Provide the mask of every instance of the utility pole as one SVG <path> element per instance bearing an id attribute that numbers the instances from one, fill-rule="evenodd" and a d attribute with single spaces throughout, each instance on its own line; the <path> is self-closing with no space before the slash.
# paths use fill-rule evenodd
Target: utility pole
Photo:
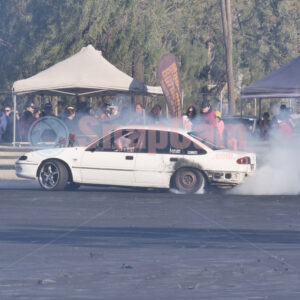
<path id="1" fill-rule="evenodd" d="M 228 94 L 229 114 L 232 114 L 231 115 L 235 113 L 235 109 L 234 86 L 233 66 L 232 55 L 232 28 L 231 7 L 230 0 L 220 0 L 221 6 L 222 21 L 224 38 L 225 43 L 226 55 L 226 62 L 227 80 Z"/>

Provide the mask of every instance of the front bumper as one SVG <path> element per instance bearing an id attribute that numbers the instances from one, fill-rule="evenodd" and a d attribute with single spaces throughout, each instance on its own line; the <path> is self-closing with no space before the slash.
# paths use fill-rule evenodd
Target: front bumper
<path id="1" fill-rule="evenodd" d="M 16 171 L 16 175 L 21 178 L 35 179 L 36 177 L 37 172 L 38 168 L 38 164 L 34 163 L 26 162 L 21 162 L 17 161 L 15 165 Z"/>

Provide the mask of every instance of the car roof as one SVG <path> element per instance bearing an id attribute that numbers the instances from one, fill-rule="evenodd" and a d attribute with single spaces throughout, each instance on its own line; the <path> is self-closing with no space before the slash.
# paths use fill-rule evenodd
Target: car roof
<path id="1" fill-rule="evenodd" d="M 113 131 L 122 129 L 123 130 L 152 130 L 167 131 L 179 133 L 187 133 L 188 131 L 178 126 L 171 126 L 158 124 L 152 125 L 152 124 L 150 125 L 126 125 L 117 127 L 117 128 Z"/>
<path id="2" fill-rule="evenodd" d="M 253 115 L 226 115 L 222 116 L 222 119 L 249 119 L 253 120 L 258 119 L 258 117 Z"/>

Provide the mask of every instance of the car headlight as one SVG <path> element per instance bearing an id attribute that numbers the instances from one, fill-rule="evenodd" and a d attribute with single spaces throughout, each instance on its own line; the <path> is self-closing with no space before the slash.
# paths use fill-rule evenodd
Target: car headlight
<path id="1" fill-rule="evenodd" d="M 19 159 L 20 161 L 24 161 L 27 160 L 28 157 L 26 155 L 22 155 Z"/>

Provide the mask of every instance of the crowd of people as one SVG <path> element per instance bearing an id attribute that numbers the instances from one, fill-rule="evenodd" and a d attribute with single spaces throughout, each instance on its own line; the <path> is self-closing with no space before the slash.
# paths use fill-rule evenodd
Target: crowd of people
<path id="1" fill-rule="evenodd" d="M 270 120 L 270 115 L 268 112 L 264 112 L 263 115 L 262 119 L 258 122 L 260 134 L 260 136 L 263 140 L 267 140 L 271 137 L 275 135 L 281 137 L 290 138 L 292 133 L 293 128 L 295 128 L 295 123 L 292 118 L 291 116 L 292 112 L 290 108 L 289 108 L 284 104 L 283 103 L 280 107 L 279 113 L 276 115 L 271 119 Z"/>
<path id="2" fill-rule="evenodd" d="M 238 146 L 238 134 L 232 133 L 232 125 L 231 127 L 224 123 L 220 112 L 213 110 L 209 102 L 203 101 L 198 115 L 196 107 L 190 106 L 187 108 L 186 113 L 183 117 L 183 127 L 188 130 L 201 131 L 203 128 L 203 124 L 209 125 L 214 132 L 212 140 L 219 145 L 237 150 Z M 290 138 L 293 130 L 295 127 L 295 123 L 291 116 L 292 110 L 282 103 L 279 110 L 279 113 L 274 115 L 271 120 L 269 112 L 264 112 L 263 116 L 257 123 L 257 127 L 259 131 L 259 137 L 264 140 L 267 140 L 271 138 Z M 225 130 L 229 128 L 230 134 Z"/>
<path id="3" fill-rule="evenodd" d="M 35 106 L 34 102 L 28 101 L 20 114 L 16 110 L 16 141 L 21 142 L 27 142 L 30 128 L 37 119 L 48 116 L 59 118 L 66 126 L 71 134 L 80 134 L 80 119 L 87 116 L 93 117 L 96 122 L 96 124 L 93 129 L 97 131 L 97 135 L 101 135 L 101 125 L 106 124 L 117 124 L 121 125 L 136 124 L 156 124 L 161 121 L 162 107 L 158 104 L 154 105 L 150 112 L 146 113 L 142 104 L 136 104 L 132 112 L 128 106 L 124 106 L 120 111 L 118 106 L 107 103 L 105 103 L 96 111 L 92 115 L 87 107 L 77 109 L 75 106 L 66 106 L 62 115 L 56 116 L 53 112 L 53 108 L 51 102 L 45 103 L 41 109 Z M 0 106 L 0 143 L 11 143 L 13 139 L 14 114 L 11 106 L 7 105 L 8 106 Z"/>
<path id="4" fill-rule="evenodd" d="M 107 103 L 105 103 L 94 114 L 90 114 L 89 109 L 78 109 L 73 106 L 67 106 L 61 116 L 56 116 L 53 112 L 52 104 L 48 102 L 41 108 L 36 107 L 34 103 L 30 101 L 25 104 L 21 115 L 16 110 L 16 141 L 28 142 L 28 133 L 32 124 L 38 119 L 42 117 L 50 116 L 58 118 L 63 121 L 71 134 L 76 135 L 80 132 L 80 119 L 85 116 L 91 116 L 95 119 L 93 131 L 97 131 L 97 135 L 101 136 L 102 124 L 109 124 L 127 125 L 134 124 L 165 124 L 167 120 L 162 118 L 162 108 L 159 104 L 155 104 L 148 114 L 142 104 L 137 103 L 132 111 L 129 106 L 124 106 L 120 111 L 118 106 Z M 226 128 L 220 112 L 214 110 L 208 101 L 202 101 L 198 114 L 196 106 L 189 106 L 179 125 L 185 129 L 193 131 L 202 131 L 205 126 L 213 129 L 213 139 L 222 145 L 233 149 L 237 149 L 237 142 L 233 136 L 226 135 Z M 279 114 L 275 116 L 270 121 L 270 114 L 265 112 L 262 119 L 258 121 L 258 127 L 260 131 L 260 137 L 263 139 L 268 139 L 271 132 L 277 130 L 286 136 L 290 135 L 292 130 L 295 125 L 290 117 L 289 109 L 285 105 L 281 105 Z M 0 108 L 0 142 L 5 143 L 11 143 L 13 139 L 13 134 L 14 114 L 11 106 L 7 105 Z"/>

